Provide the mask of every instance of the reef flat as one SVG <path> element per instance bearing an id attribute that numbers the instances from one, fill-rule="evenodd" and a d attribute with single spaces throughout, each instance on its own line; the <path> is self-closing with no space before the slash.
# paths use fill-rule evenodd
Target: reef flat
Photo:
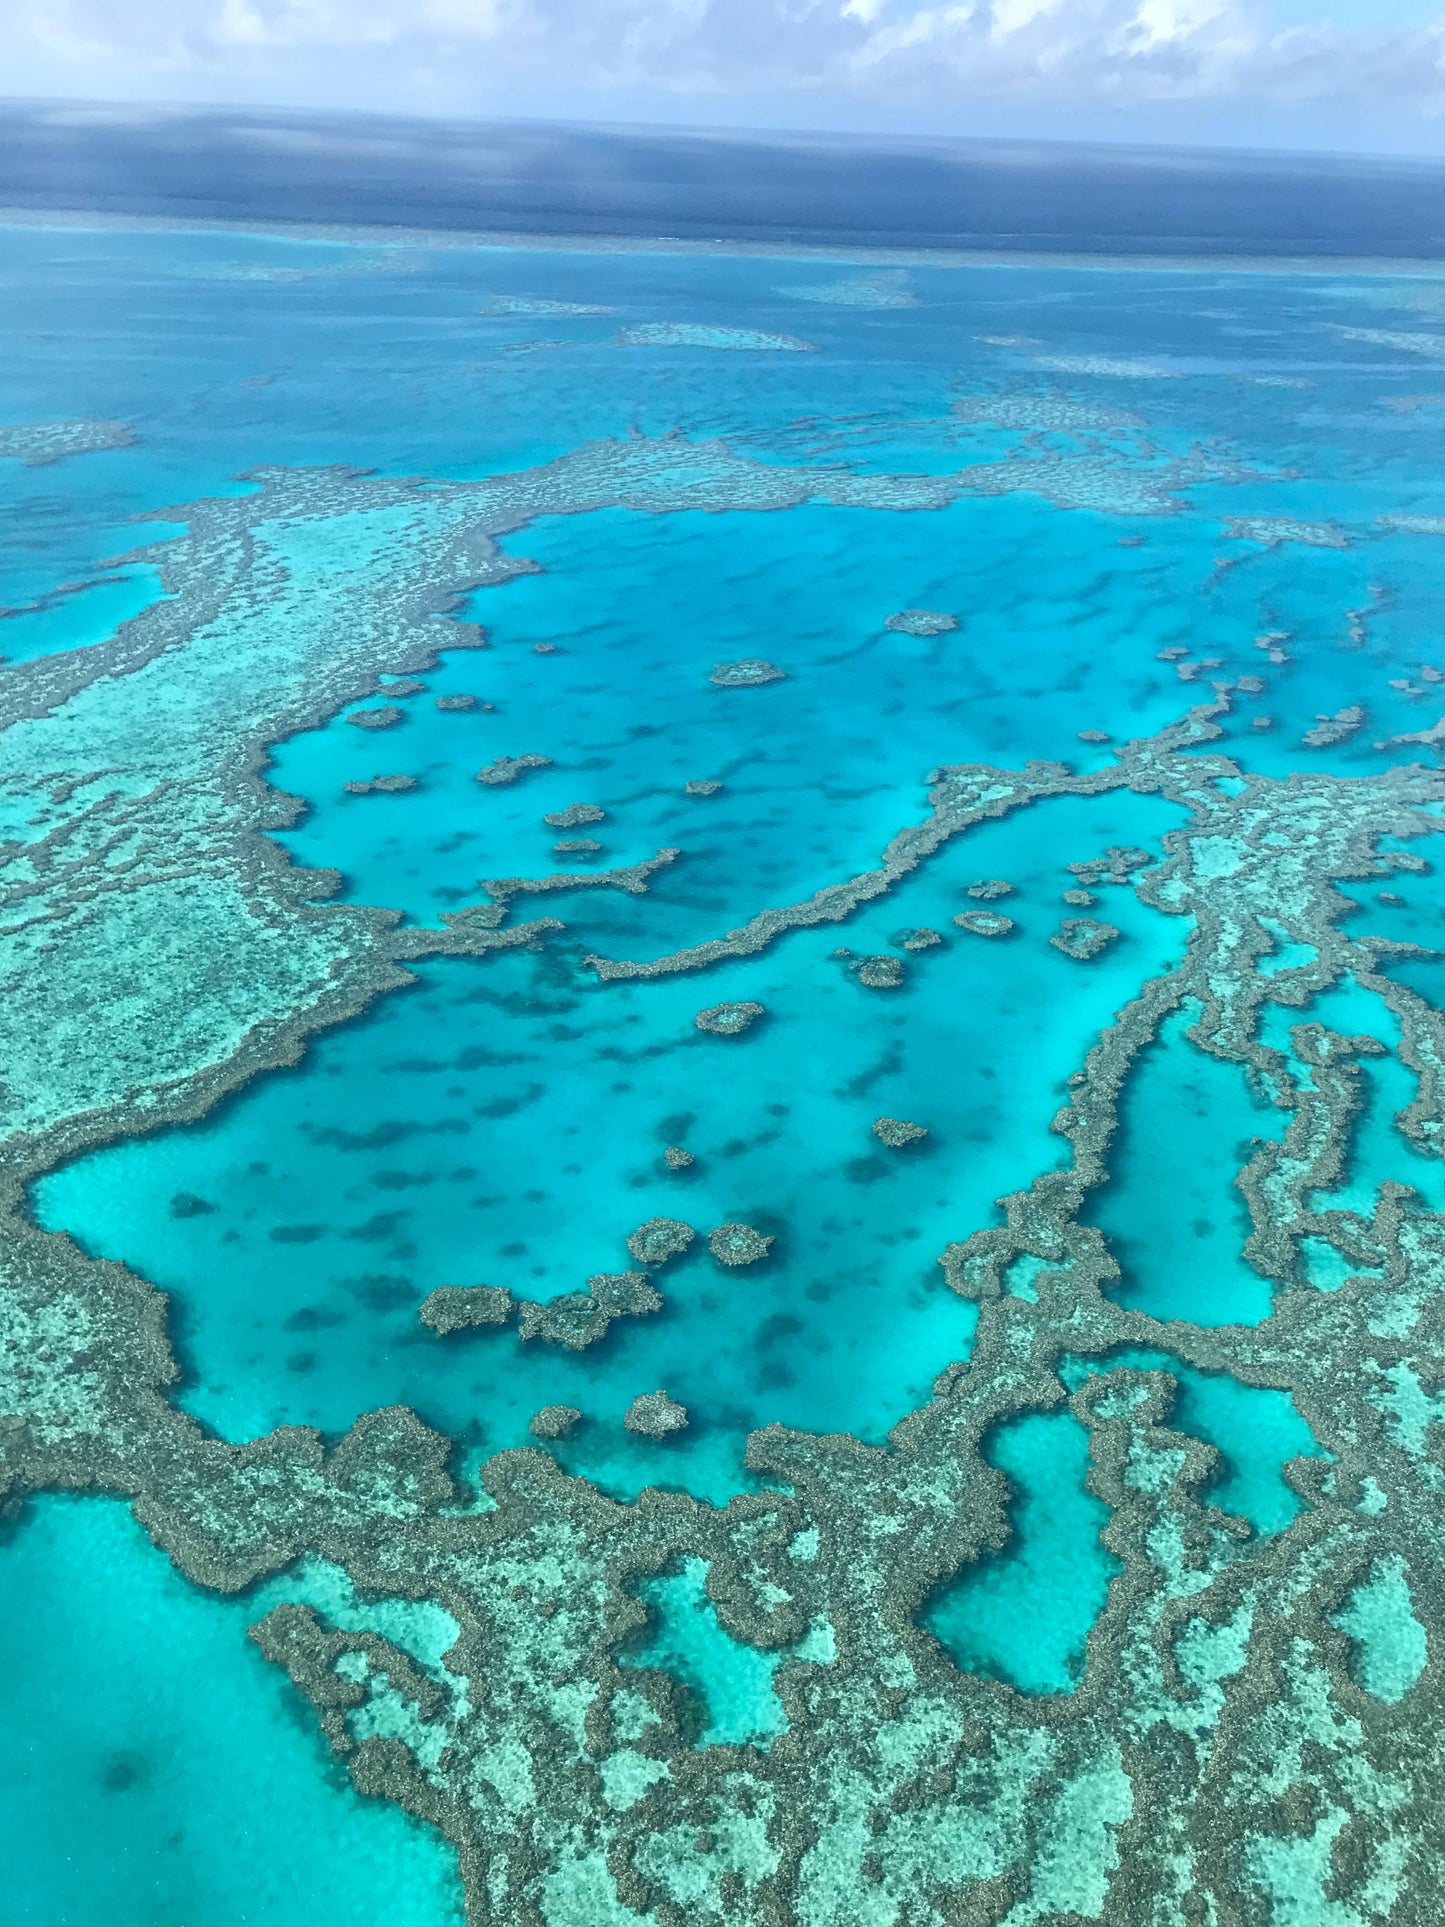
<path id="1" fill-rule="evenodd" d="M 164 1690 L 95 1724 L 97 1771 L 118 1800 L 140 1783 L 186 1828 L 184 1781 L 154 1768 L 161 1745 L 229 1749 L 240 1802 L 287 1698 L 313 1752 L 315 1854 L 267 1808 L 282 1883 L 209 1846 L 187 1920 L 312 1919 L 331 1882 L 324 1833 L 391 1870 L 345 1889 L 356 1919 L 451 1922 L 681 1927 L 1383 1922 L 1430 1919 L 1440 1841 L 1442 1295 L 1445 1290 L 1445 949 L 1431 840 L 1445 822 L 1435 452 L 1427 410 L 1385 408 L 1430 338 L 1374 324 L 1390 297 L 1346 278 L 913 265 L 904 279 L 744 258 L 409 249 L 395 275 L 337 241 L 10 231 L 0 245 L 74 349 L 50 356 L 36 320 L 0 381 L 6 499 L 33 542 L 6 598 L 62 612 L 0 680 L 0 1455 L 7 1509 L 0 1604 L 43 1658 L 27 1722 L 69 1689 L 65 1637 L 25 1619 L 6 1561 L 76 1597 L 76 1652 L 112 1593 L 177 1632 Z M 75 259 L 125 322 L 160 306 L 157 333 L 95 420 L 74 399 L 86 324 Z M 429 345 L 406 367 L 373 340 L 332 356 L 337 316 L 402 316 Z M 107 569 L 150 587 L 122 621 L 86 614 Z M 64 1894 L 63 1813 L 33 1890 Z M 1344 332 L 1361 364 L 1319 369 L 1321 328 Z M 544 322 L 569 353 L 518 356 Z"/>

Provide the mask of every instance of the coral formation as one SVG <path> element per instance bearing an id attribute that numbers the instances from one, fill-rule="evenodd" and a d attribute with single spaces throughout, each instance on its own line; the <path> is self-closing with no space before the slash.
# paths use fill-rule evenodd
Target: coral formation
<path id="1" fill-rule="evenodd" d="M 683 1146 L 669 1145 L 664 1150 L 664 1161 L 668 1170 L 672 1172 L 678 1172 L 692 1167 L 695 1163 L 695 1156 Z"/>
<path id="2" fill-rule="evenodd" d="M 623 1504 L 531 1446 L 492 1454 L 474 1492 L 457 1486 L 451 1444 L 400 1405 L 368 1413 L 335 1439 L 295 1425 L 233 1445 L 187 1414 L 160 1293 L 23 1214 L 21 1184 L 76 1149 L 188 1118 L 410 975 L 415 958 L 522 948 L 557 934 L 552 919 L 505 929 L 500 901 L 452 913 L 435 929 L 317 894 L 264 840 L 287 812 L 254 778 L 264 744 L 367 695 L 380 668 L 424 666 L 448 600 L 512 571 L 492 540 L 525 516 L 589 506 L 784 507 L 805 496 L 920 507 L 970 491 L 954 479 L 799 474 L 638 438 L 515 477 L 421 489 L 380 476 L 262 472 L 254 492 L 189 507 L 185 535 L 155 545 L 167 599 L 96 647 L 5 673 L 0 751 L 11 859 L 1 950 L 8 1118 L 0 1264 L 0 1460 L 9 1504 L 47 1487 L 119 1493 L 191 1582 L 231 1594 L 319 1554 L 367 1599 L 437 1607 L 457 1635 L 425 1664 L 396 1635 L 294 1603 L 274 1607 L 252 1636 L 306 1700 L 357 1788 L 406 1810 L 452 1843 L 477 1920 L 727 1924 L 981 1921 L 1428 1920 L 1435 1901 L 1441 1608 L 1431 1562 L 1440 1378 L 1433 1308 L 1445 1283 L 1445 1229 L 1420 1194 L 1392 1181 L 1340 1200 L 1376 1059 L 1413 1080 L 1398 1130 L 1424 1169 L 1439 1155 L 1445 1018 L 1387 968 L 1417 949 L 1348 931 L 1343 890 L 1409 868 L 1379 845 L 1439 833 L 1445 775 L 1419 761 L 1361 774 L 1252 775 L 1218 744 L 1224 696 L 1082 776 L 1058 764 L 935 770 L 927 819 L 903 826 L 876 867 L 650 965 L 595 967 L 596 976 L 649 978 L 752 955 L 786 932 L 842 921 L 910 876 L 956 835 L 1057 797 L 1162 796 L 1181 811 L 1158 860 L 1125 848 L 1071 869 L 1080 883 L 1128 887 L 1179 936 L 1178 957 L 1134 989 L 1070 1078 L 1038 1176 L 942 1255 L 947 1285 L 978 1306 L 975 1343 L 883 1442 L 766 1426 L 748 1440 L 748 1488 L 715 1505 L 656 1487 Z M 1258 1325 L 1165 1322 L 1127 1302 L 1120 1265 L 1087 1208 L 1109 1176 L 1133 1065 L 1180 1011 L 1194 1049 L 1257 1083 L 1269 1124 L 1240 1155 L 1248 1260 L 1274 1297 Z M 934 1589 L 1008 1551 L 1020 1513 L 987 1442 L 1021 1413 L 1060 1413 L 1088 1439 L 1088 1479 L 1114 1569 L 1074 1691 L 1031 1695 L 959 1667 L 920 1619 Z M 649 1618 L 638 1587 L 687 1561 L 724 1636 L 769 1662 L 781 1721 L 767 1742 L 705 1743 L 676 1678 L 636 1650 Z M 1289 1394 L 1322 1450 L 1285 1466 L 1293 1521 L 1265 1532 L 1230 1508 L 1217 1451 L 1194 1435 L 1183 1387 L 1186 1376 Z M 520 1311 L 521 1333 L 576 1349 L 661 1301 L 638 1271 Z M 1328 1029 L 1307 1007 L 1337 985 L 1397 1028 L 1398 1051 Z M 321 618 L 286 569 L 291 542 L 338 574 L 339 611 Z M 453 1315 L 491 1287 L 442 1287 L 425 1301 L 438 1332 L 496 1320 Z M 764 1234 L 729 1224 L 708 1238 L 724 1264 L 765 1255 Z M 1384 1600 L 1407 1635 L 1382 1664 L 1369 1645 Z M 1077 500 L 1118 501 L 1106 464 L 1067 483 Z M 681 1411 L 662 1391 L 644 1397 L 642 1437 Z M 348 524 L 376 513 L 405 533 L 380 545 Z M 1308 1275 L 1320 1246 L 1339 1260 L 1329 1290 Z M 1257 963 L 1285 947 L 1304 958 L 1272 978 Z M 236 625 L 246 625 L 248 676 L 235 675 Z"/>
<path id="3" fill-rule="evenodd" d="M 580 856 L 589 857 L 601 854 L 604 846 L 593 838 L 565 838 L 559 840 L 552 845 L 553 854 L 561 856 Z"/>
<path id="4" fill-rule="evenodd" d="M 723 787 L 722 783 L 714 779 L 690 779 L 684 785 L 684 794 L 690 797 L 707 797 L 719 793 Z"/>
<path id="5" fill-rule="evenodd" d="M 431 1291 L 424 1300 L 417 1315 L 441 1336 L 464 1329 L 481 1326 L 500 1326 L 508 1323 L 512 1314 L 511 1294 L 506 1288 L 487 1286 L 460 1287 L 440 1286 Z"/>
<path id="6" fill-rule="evenodd" d="M 582 1417 L 582 1413 L 578 1408 L 564 1404 L 552 1404 L 539 1409 L 530 1420 L 528 1429 L 533 1436 L 545 1440 L 554 1440 L 569 1437 Z"/>
<path id="7" fill-rule="evenodd" d="M 31 424 L 0 425 L 0 458 L 18 459 L 28 466 L 42 466 L 82 454 L 129 447 L 135 442 L 135 436 L 129 424 L 117 421 L 94 420 L 90 421 L 55 421 Z"/>
<path id="8" fill-rule="evenodd" d="M 606 812 L 593 804 L 575 803 L 564 809 L 544 814 L 543 821 L 549 828 L 567 830 L 599 823 L 605 820 Z"/>
<path id="9" fill-rule="evenodd" d="M 347 722 L 355 727 L 374 731 L 392 727 L 402 720 L 405 713 L 399 706 L 394 704 L 355 711 L 346 718 Z"/>
<path id="10" fill-rule="evenodd" d="M 1287 543 L 1320 548 L 1347 548 L 1350 540 L 1343 530 L 1332 524 L 1316 524 L 1285 518 L 1250 516 L 1232 519 L 1225 524 L 1225 539 L 1254 541 L 1270 549 Z"/>
<path id="11" fill-rule="evenodd" d="M 751 1001 L 721 1003 L 698 1012 L 694 1018 L 695 1028 L 711 1035 L 734 1036 L 741 1034 L 765 1014 L 765 1007 L 760 1003 Z"/>
<path id="12" fill-rule="evenodd" d="M 884 954 L 880 954 L 859 959 L 851 965 L 852 973 L 858 982 L 870 988 L 898 988 L 904 980 L 905 966 L 901 959 Z"/>
<path id="13" fill-rule="evenodd" d="M 1061 924 L 1058 931 L 1049 938 L 1050 943 L 1077 961 L 1087 961 L 1096 956 L 1120 935 L 1118 928 L 1106 922 L 1088 917 L 1066 918 Z"/>
<path id="14" fill-rule="evenodd" d="M 650 1219 L 628 1236 L 626 1243 L 631 1256 L 640 1264 L 654 1268 L 663 1265 L 672 1257 L 686 1252 L 697 1236 L 693 1228 L 681 1221 L 658 1216 Z"/>
<path id="15" fill-rule="evenodd" d="M 344 793 L 352 795 L 364 795 L 374 793 L 405 793 L 416 789 L 419 785 L 419 779 L 409 774 L 386 774 L 374 776 L 368 780 L 349 780 L 343 786 Z"/>
<path id="16" fill-rule="evenodd" d="M 435 706 L 439 711 L 451 713 L 463 713 L 473 711 L 478 706 L 478 699 L 474 694 L 458 693 L 441 695 L 435 698 Z"/>
<path id="17" fill-rule="evenodd" d="M 523 1342 L 537 1338 L 570 1350 L 582 1350 L 599 1341 L 617 1319 L 648 1315 L 661 1309 L 663 1301 L 642 1272 L 629 1271 L 615 1274 L 597 1274 L 590 1278 L 585 1291 L 565 1294 L 543 1302 L 519 1301 L 518 1332 Z"/>
<path id="18" fill-rule="evenodd" d="M 880 1115 L 874 1122 L 872 1128 L 874 1133 L 882 1143 L 890 1148 L 898 1149 L 928 1137 L 928 1130 L 913 1122 Z"/>
<path id="19" fill-rule="evenodd" d="M 971 898 L 982 901 L 995 901 L 1014 893 L 1014 884 L 1002 879 L 993 878 L 976 881 L 968 886 L 967 893 Z"/>
<path id="20" fill-rule="evenodd" d="M 1302 738 L 1303 745 L 1311 748 L 1332 747 L 1347 741 L 1357 733 L 1367 719 L 1368 712 L 1362 704 L 1352 704 L 1343 707 L 1334 714 L 1322 713 L 1318 715 L 1315 725 L 1305 732 Z"/>
<path id="21" fill-rule="evenodd" d="M 884 626 L 890 630 L 925 638 L 935 637 L 956 630 L 959 626 L 957 618 L 951 614 L 920 609 L 906 609 L 887 616 Z"/>
<path id="22" fill-rule="evenodd" d="M 711 1253 L 718 1262 L 730 1267 L 750 1265 L 764 1258 L 775 1241 L 772 1236 L 763 1234 L 747 1224 L 730 1222 L 715 1228 L 709 1235 L 708 1242 Z"/>
<path id="23" fill-rule="evenodd" d="M 504 786 L 512 784 L 527 773 L 551 766 L 552 759 L 536 753 L 526 753 L 515 757 L 500 756 L 476 774 L 476 781 L 491 786 Z"/>
<path id="24" fill-rule="evenodd" d="M 890 940 L 899 947 L 914 953 L 938 946 L 943 940 L 939 932 L 929 927 L 922 926 L 898 931 Z"/>
<path id="25" fill-rule="evenodd" d="M 689 1422 L 686 1408 L 660 1389 L 650 1394 L 643 1394 L 634 1399 L 624 1416 L 624 1425 L 630 1432 L 653 1439 L 663 1438 L 686 1428 Z"/>
<path id="26" fill-rule="evenodd" d="M 629 895 L 646 895 L 649 880 L 659 869 L 668 867 L 684 854 L 679 848 L 665 848 L 652 857 L 631 865 L 619 866 L 603 871 L 575 872 L 556 872 L 540 877 L 485 878 L 481 886 L 496 905 L 505 906 L 515 897 L 585 889 L 614 889 Z M 583 854 L 591 854 L 602 847 L 587 839 L 581 839 Z M 557 849 L 577 846 L 558 844 Z"/>
<path id="27" fill-rule="evenodd" d="M 744 328 L 705 324 L 672 322 L 635 324 L 621 329 L 615 339 L 623 346 L 674 347 L 715 350 L 815 352 L 814 345 L 794 336 Z"/>
<path id="28" fill-rule="evenodd" d="M 707 679 L 717 687 L 728 688 L 755 687 L 785 679 L 786 672 L 765 659 L 747 658 L 728 663 L 715 664 Z"/>
<path id="29" fill-rule="evenodd" d="M 956 914 L 952 920 L 956 926 L 972 934 L 990 938 L 1007 936 L 1015 927 L 1013 919 L 999 912 L 978 910 Z"/>

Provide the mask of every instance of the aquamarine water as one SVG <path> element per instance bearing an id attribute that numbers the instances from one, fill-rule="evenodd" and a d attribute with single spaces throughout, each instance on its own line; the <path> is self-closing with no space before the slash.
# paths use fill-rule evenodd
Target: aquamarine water
<path id="1" fill-rule="evenodd" d="M 1311 1734 L 1398 1775 L 1372 1706 L 1413 1718 L 1431 1611 L 1422 1461 L 1392 1444 L 1385 1385 L 1430 1419 L 1434 1242 L 1444 1205 L 1433 1089 L 1403 1039 L 1439 1040 L 1436 746 L 1441 681 L 1440 346 L 1432 276 L 919 260 L 860 297 L 856 263 L 764 255 L 441 245 L 158 230 L 0 227 L 12 316 L 0 429 L 125 422 L 134 439 L 42 465 L 0 458 L 0 718 L 39 714 L 6 787 L 11 1235 L 108 1305 L 117 1263 L 160 1293 L 174 1381 L 147 1391 L 226 1467 L 281 1427 L 316 1427 L 329 1454 L 363 1415 L 403 1405 L 448 1441 L 460 1488 L 392 1596 L 347 1575 L 365 1559 L 331 1518 L 227 1590 L 176 1568 L 114 1497 L 47 1491 L 95 1480 L 135 1501 L 173 1553 L 189 1528 L 143 1452 L 113 1467 L 110 1432 L 27 1432 L 1 1570 L 1 1818 L 16 1922 L 457 1921 L 476 1870 L 424 1804 L 470 1761 L 512 1816 L 485 1835 L 497 1869 L 526 1804 L 519 1761 L 592 1746 L 525 1901 L 548 1927 L 649 1919 L 627 1856 L 700 1921 L 878 1919 L 1016 1870 L 1023 1919 L 1101 1915 L 1129 1783 L 1116 1748 L 1157 1717 L 1144 1600 L 1195 1597 L 1205 1644 L 1243 1642 L 1240 1599 L 1292 1622 L 1313 1672 L 1281 1685 L 1261 1643 L 1218 1677 L 1245 1702 L 1335 1707 Z M 69 1007 L 46 989 L 70 933 L 149 877 L 184 890 L 281 860 L 337 874 L 329 904 L 392 910 L 407 934 L 486 901 L 565 926 L 529 946 L 425 959 L 342 1010 L 311 983 L 290 1046 L 252 1045 L 266 1002 L 220 936 L 125 960 L 84 1009 L 103 1098 L 20 1141 L 19 1106 L 75 1070 Z M 110 781 L 58 682 L 204 592 L 163 587 L 215 501 L 262 503 L 277 471 L 315 470 L 314 521 L 245 564 L 227 702 L 187 725 L 210 757 L 196 818 L 251 797 L 244 830 L 174 847 L 104 816 Z M 244 620 L 288 569 L 321 623 L 350 613 L 331 558 L 364 525 L 378 582 L 401 580 L 417 523 L 354 492 L 403 478 L 487 494 L 504 581 L 473 554 L 449 610 L 385 605 L 367 676 L 317 687 L 269 725 Z M 468 1709 L 444 1743 L 382 1697 L 342 1730 L 405 1738 L 432 1794 L 359 1794 L 300 1694 L 245 1636 L 270 1610 L 299 1600 L 329 1629 L 386 1640 Z M 523 1447 L 609 1499 L 615 1571 L 537 1553 L 563 1613 L 608 1598 L 571 1651 L 531 1661 L 532 1580 L 469 1569 L 446 1522 L 508 1514 L 493 1457 Z M 1034 764 L 1040 795 L 957 833 L 855 909 L 720 961 L 608 981 L 591 959 L 654 965 L 876 868 L 897 833 L 928 820 L 940 770 Z M 658 1215 L 701 1234 L 652 1277 L 664 1303 L 577 1352 L 495 1325 L 438 1335 L 418 1314 L 436 1287 L 490 1285 L 543 1305 L 632 1265 L 627 1236 Z M 119 1089 L 106 1067 L 169 969 L 235 994 L 232 1051 Z M 1338 1105 L 1339 1177 L 1287 1186 L 1298 1095 Z M 842 1869 L 766 1897 L 805 1793 Z M 1084 1815 L 1070 1894 L 1019 1816 L 1044 1799 Z M 1345 1081 L 1316 1077 L 1291 1039 L 1298 1024 L 1380 1042 Z M 597 442 L 604 482 L 532 513 L 534 474 Z M 517 1669 L 576 1697 L 532 1727 L 495 1682 Z M 662 1387 L 688 1411 L 686 1429 L 654 1439 L 623 1424 L 634 1399 Z M 96 802 L 104 848 L 39 840 L 76 794 Z M 1172 1380 L 1162 1431 L 1130 1415 L 1121 1367 Z M 758 1265 L 717 1263 L 706 1234 L 742 1221 L 774 1241 Z M 44 1328 L 23 1359 L 83 1376 L 97 1354 Z M 676 1729 L 616 1710 L 662 1674 L 679 1694 Z M 758 1553 L 737 1496 L 804 1509 Z M 939 1255 L 978 1234 L 1001 1263 L 1002 1292 Z M 727 1001 L 764 1006 L 741 1036 L 701 1032 L 696 1013 Z M 758 687 L 718 687 L 714 666 L 762 657 L 786 673 Z M 1110 926 L 1092 958 L 1049 941 L 1075 916 Z M 585 879 L 678 851 L 637 893 Z M 1269 1244 L 1237 1179 L 1253 1163 L 1281 1237 Z M 550 1532 L 585 1488 L 559 1478 L 531 1523 Z M 1281 1840 L 1262 1819 L 1237 1865 L 1277 1869 Z M 695 1837 L 721 1839 L 738 1879 L 716 1893 Z M 460 1677 L 498 1692 L 493 1754 Z M 1406 1021 L 1358 979 L 1372 968 L 1416 998 Z M 1206 741 L 1165 743 L 1190 707 L 1214 705 Z M 1331 1919 L 1323 1871 L 1296 1910 L 1259 1919 Z M 182 714 L 186 634 L 158 658 Z M 550 763 L 498 786 L 477 771 L 528 754 Z M 731 1802 L 751 1774 L 734 1832 L 688 1800 Z M 1415 1191 L 1394 1230 L 1376 1208 L 1391 1181 Z M 1179 1472 L 1191 1440 L 1218 1455 L 1195 1488 Z M 932 635 L 887 624 L 907 609 L 955 619 Z M 164 707 L 135 725 L 151 757 L 168 742 Z M 1066 1702 L 1086 1708 L 1063 1755 L 1050 1725 Z M 581 1417 L 539 1439 L 533 1414 L 561 1403 Z M 1124 1033 L 1115 1119 L 1097 1098 Z M 412 675 L 417 620 L 434 630 L 434 662 Z M 992 938 L 955 921 L 985 908 L 1012 924 Z M 769 1426 L 827 1442 L 791 1461 Z M 23 1298 L 44 1268 L 28 1257 L 3 1278 Z M 873 1125 L 892 1118 L 927 1134 L 895 1147 Z M 884 1735 L 861 1766 L 839 1731 Z M 630 449 L 652 479 L 608 482 Z M 1424 865 L 1368 874 L 1378 849 Z M 1356 810 L 1353 857 L 1327 839 Z M 1230 1810 L 1251 1812 L 1243 1753 Z M 540 894 L 494 886 L 569 874 Z M 547 826 L 577 802 L 601 820 Z"/>

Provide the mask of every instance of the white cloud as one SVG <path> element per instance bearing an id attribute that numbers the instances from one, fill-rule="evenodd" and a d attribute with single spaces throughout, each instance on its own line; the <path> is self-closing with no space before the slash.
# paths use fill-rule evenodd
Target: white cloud
<path id="1" fill-rule="evenodd" d="M 688 118 L 687 99 L 738 104 L 766 99 L 779 112 L 825 100 L 938 126 L 966 103 L 1120 109 L 1146 103 L 1233 102 L 1246 120 L 1281 103 L 1333 103 L 1347 128 L 1351 102 L 1428 117 L 1445 105 L 1445 15 L 1405 28 L 1400 9 L 1430 0 L 1392 0 L 1371 18 L 1340 26 L 1310 9 L 1301 25 L 1299 0 L 145 0 L 33 0 L 0 8 L 0 65 L 8 90 L 97 96 L 195 91 L 203 97 L 527 113 L 623 111 L 641 98 L 678 102 L 677 118 Z"/>

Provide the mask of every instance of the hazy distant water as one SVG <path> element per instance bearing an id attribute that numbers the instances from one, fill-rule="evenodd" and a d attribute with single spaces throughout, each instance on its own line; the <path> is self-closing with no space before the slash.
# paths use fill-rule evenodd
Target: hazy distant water
<path id="1" fill-rule="evenodd" d="M 536 122 L 474 124 L 250 110 L 125 109 L 13 103 L 0 108 L 0 204 L 200 219 L 391 223 L 430 228 L 717 238 L 745 241 L 1114 253 L 1440 257 L 1445 253 L 1445 172 L 1438 163 L 1374 158 L 1188 151 L 1032 142 L 922 140 L 577 127 Z"/>

